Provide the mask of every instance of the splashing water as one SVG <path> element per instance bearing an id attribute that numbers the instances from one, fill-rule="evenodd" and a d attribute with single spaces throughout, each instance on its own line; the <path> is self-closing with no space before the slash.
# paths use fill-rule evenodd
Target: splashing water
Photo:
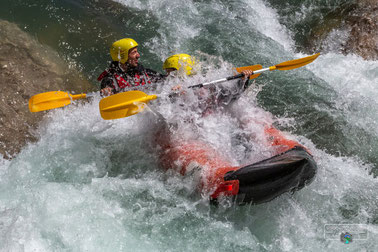
<path id="1" fill-rule="evenodd" d="M 293 53 L 293 37 L 286 27 L 279 23 L 279 13 L 262 1 L 136 1 L 119 1 L 131 15 L 121 26 L 122 32 L 134 31 L 144 52 L 143 61 L 149 67 L 158 68 L 168 55 L 179 52 L 194 54 L 201 59 L 202 74 L 183 80 L 174 79 L 160 90 L 160 104 L 151 103 L 151 108 L 156 110 L 173 123 L 189 116 L 195 118 L 195 125 L 179 124 L 184 137 L 199 137 L 221 151 L 236 164 L 252 162 L 269 155 L 269 150 L 252 143 L 233 142 L 235 137 L 246 132 L 254 134 L 257 142 L 265 137 L 258 125 L 250 125 L 242 130 L 238 125 L 237 120 L 253 119 L 275 124 L 291 131 L 291 136 L 310 149 L 319 167 L 318 173 L 313 183 L 294 194 L 285 194 L 270 202 L 260 205 L 234 206 L 225 201 L 217 208 L 208 204 L 207 200 L 194 193 L 190 182 L 171 171 L 163 171 L 157 162 L 156 153 L 149 147 L 155 119 L 148 110 L 132 117 L 111 121 L 102 121 L 98 109 L 99 96 L 85 104 L 74 105 L 51 111 L 37 132 L 41 140 L 26 147 L 14 160 L 0 160 L 0 251 L 247 251 L 342 251 L 347 246 L 350 251 L 376 251 L 378 213 L 377 180 L 371 173 L 378 167 L 376 141 L 378 134 L 376 127 L 378 105 L 376 101 L 377 61 L 367 62 L 356 56 L 343 56 L 331 50 L 303 69 L 263 74 L 232 108 L 229 113 L 216 113 L 206 118 L 196 117 L 196 112 L 184 110 L 164 98 L 173 86 L 179 84 L 187 86 L 232 75 L 232 66 L 259 64 L 267 66 L 305 55 Z M 324 226 L 328 224 L 365 224 L 368 234 L 368 240 L 355 240 L 347 245 L 337 240 L 326 239 Z M 91 49 L 72 46 L 61 49 L 64 55 L 69 55 L 91 73 L 96 67 L 91 67 L 96 56 Z M 62 23 L 69 23 L 70 18 L 61 19 L 61 8 L 55 8 L 54 12 Z M 198 98 L 188 91 L 188 104 L 195 104 Z M 104 33 L 98 33 L 95 38 L 105 44 Z M 75 11 L 66 6 L 67 16 Z M 248 146 L 251 155 L 244 154 Z M 91 29 L 82 24 L 81 30 Z M 95 1 L 89 4 L 93 9 L 96 5 Z M 81 36 L 91 36 L 82 31 Z M 142 32 L 151 27 L 150 33 Z M 51 5 L 59 5 L 52 0 Z"/>

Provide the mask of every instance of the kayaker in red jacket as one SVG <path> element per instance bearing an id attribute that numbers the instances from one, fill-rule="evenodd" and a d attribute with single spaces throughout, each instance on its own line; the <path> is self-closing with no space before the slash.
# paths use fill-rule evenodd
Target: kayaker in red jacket
<path id="1" fill-rule="evenodd" d="M 122 92 L 133 90 L 147 90 L 154 89 L 157 83 L 163 83 L 165 76 L 153 70 L 144 68 L 139 62 L 140 55 L 138 51 L 138 43 L 134 40 L 130 38 L 124 38 L 113 43 L 110 49 L 110 54 L 113 61 L 110 65 L 98 78 L 101 83 L 101 93 L 106 96 Z"/>

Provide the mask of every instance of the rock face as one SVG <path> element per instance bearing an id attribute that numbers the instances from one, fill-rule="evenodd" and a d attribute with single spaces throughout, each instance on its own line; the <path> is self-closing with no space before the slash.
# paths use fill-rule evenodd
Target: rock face
<path id="1" fill-rule="evenodd" d="M 19 152 L 22 147 L 28 142 L 37 140 L 32 133 L 45 113 L 31 113 L 28 109 L 28 101 L 30 97 L 36 94 L 44 92 L 58 90 L 74 92 L 89 92 L 95 88 L 87 81 L 82 79 L 76 71 L 69 68 L 66 62 L 59 58 L 58 54 L 48 47 L 42 45 L 29 35 L 21 30 L 17 25 L 4 21 L 0 20 L 0 83 L 1 87 L 0 100 L 0 154 L 9 159 Z"/>
<path id="2" fill-rule="evenodd" d="M 351 27 L 351 31 L 349 37 L 344 46 L 343 51 L 345 53 L 355 53 L 368 60 L 378 60 L 378 1 L 373 2 L 365 0 L 360 2 L 361 8 L 356 11 L 356 15 L 352 15 L 347 21 L 348 25 Z"/>
<path id="3" fill-rule="evenodd" d="M 351 53 L 359 55 L 367 60 L 378 60 L 378 0 L 359 0 L 341 6 L 328 14 L 317 26 L 313 27 L 312 31 L 307 40 L 305 46 L 310 53 L 327 50 L 327 36 L 333 31 L 347 31 L 346 39 L 340 45 L 340 51 L 345 54 L 349 54 Z M 335 37 L 333 39 L 337 40 L 339 38 Z M 335 36 L 339 36 L 337 32 Z"/>

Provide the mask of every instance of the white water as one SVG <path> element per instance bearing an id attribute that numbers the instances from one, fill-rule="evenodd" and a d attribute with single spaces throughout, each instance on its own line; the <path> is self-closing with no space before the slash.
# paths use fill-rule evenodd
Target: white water
<path id="1" fill-rule="evenodd" d="M 378 119 L 378 104 L 377 100 L 378 94 L 378 61 L 364 61 L 361 57 L 353 55 L 346 56 L 330 52 L 323 56 L 319 57 L 317 64 L 312 64 L 307 67 L 320 78 L 324 79 L 339 95 L 339 100 L 336 101 L 338 109 L 344 113 L 347 119 L 351 122 L 378 136 L 378 131 L 377 127 Z"/>
<path id="2" fill-rule="evenodd" d="M 216 209 L 209 206 L 206 200 L 192 194 L 189 183 L 175 174 L 162 171 L 157 167 L 154 153 L 145 151 L 150 127 L 145 120 L 147 113 L 119 120 L 105 121 L 101 119 L 98 110 L 99 96 L 91 103 L 54 110 L 39 129 L 40 139 L 37 143 L 28 145 L 13 161 L 0 160 L 0 251 L 345 251 L 377 251 L 377 181 L 367 172 L 372 168 L 372 164 L 365 164 L 357 157 L 335 157 L 316 147 L 310 140 L 300 136 L 293 136 L 312 151 L 319 167 L 315 182 L 293 195 L 286 194 L 271 202 L 257 206 L 229 207 L 222 205 Z M 322 56 L 306 68 L 325 81 L 339 94 L 337 105 L 351 124 L 357 123 L 376 136 L 377 105 L 376 101 L 377 62 L 367 62 L 356 56 L 344 56 L 330 52 Z M 127 6 L 154 11 L 163 24 L 161 28 L 162 39 L 148 42 L 162 59 L 169 54 L 168 50 L 189 50 L 187 39 L 193 38 L 201 32 L 201 25 L 206 23 L 206 19 L 196 15 L 193 2 L 143 1 L 120 1 Z M 215 146 L 230 152 L 230 134 L 238 132 L 232 117 L 220 115 L 198 120 L 200 134 Z M 275 18 L 275 12 L 260 1 L 246 2 L 247 7 L 265 11 L 269 21 L 258 27 L 258 31 L 290 51 L 292 43 L 285 30 Z M 346 245 L 337 240 L 327 240 L 324 236 L 324 224 L 366 224 L 369 238 Z M 233 107 L 235 113 L 270 121 L 275 120 L 271 113 L 260 110 L 256 100 L 257 92 L 250 92 Z M 216 64 L 208 69 L 207 79 L 227 74 L 227 62 L 216 71 Z M 217 2 L 211 7 L 231 19 L 237 15 Z M 178 13 L 176 29 L 172 29 L 165 16 L 167 14 Z M 172 120 L 174 109 L 166 103 L 160 108 L 166 108 L 166 116 Z M 236 156 L 234 163 L 250 157 Z M 172 38 L 181 38 L 170 48 Z M 204 77 L 195 77 L 195 83 L 203 81 Z M 252 16 L 250 20 L 258 20 L 260 13 Z M 259 136 L 260 128 L 250 127 Z M 292 118 L 279 118 L 285 122 Z M 266 151 L 255 149 L 256 153 Z"/>

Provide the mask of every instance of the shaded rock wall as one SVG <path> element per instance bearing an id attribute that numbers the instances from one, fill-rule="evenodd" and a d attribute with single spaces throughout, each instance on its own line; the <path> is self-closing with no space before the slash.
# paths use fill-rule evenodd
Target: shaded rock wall
<path id="1" fill-rule="evenodd" d="M 370 60 L 378 60 L 378 1 L 366 0 L 360 0 L 359 4 L 360 8 L 359 8 L 346 20 L 348 25 L 351 27 L 351 31 L 343 49 L 343 53 L 355 53 L 361 56 L 365 59 Z"/>
<path id="2" fill-rule="evenodd" d="M 0 84 L 1 88 L 0 97 L 0 154 L 7 158 L 14 157 L 27 142 L 37 140 L 32 131 L 37 127 L 45 112 L 35 113 L 28 112 L 28 101 L 31 96 L 42 92 L 58 90 L 76 92 L 89 92 L 95 88 L 87 81 L 82 79 L 77 71 L 69 68 L 66 62 L 61 59 L 57 53 L 50 48 L 42 45 L 32 37 L 24 32 L 16 25 L 0 19 Z"/>
<path id="3" fill-rule="evenodd" d="M 326 50 L 327 45 L 330 41 L 326 40 L 329 33 L 335 30 L 340 30 L 349 31 L 344 42 L 340 44 L 340 51 L 345 54 L 349 54 L 351 53 L 359 55 L 367 60 L 378 60 L 378 0 L 360 0 L 358 1 L 342 5 L 326 15 L 323 20 L 320 21 L 318 25 L 312 28 L 312 30 L 305 43 L 308 52 L 312 53 Z"/>

